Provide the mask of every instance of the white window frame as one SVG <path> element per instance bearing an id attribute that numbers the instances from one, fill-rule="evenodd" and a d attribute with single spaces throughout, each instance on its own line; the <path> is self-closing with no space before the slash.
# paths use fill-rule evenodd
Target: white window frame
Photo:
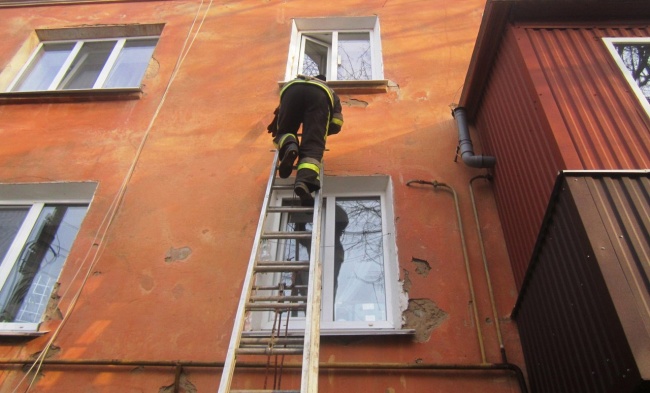
<path id="1" fill-rule="evenodd" d="M 370 80 L 376 81 L 384 79 L 379 19 L 375 16 L 369 17 L 337 17 L 315 18 L 297 18 L 293 20 L 287 65 L 285 75 L 285 81 L 289 81 L 297 76 L 302 68 L 303 58 L 304 37 L 310 34 L 327 33 L 332 33 L 332 40 L 331 49 L 328 53 L 328 71 L 326 76 L 328 81 L 337 81 L 338 49 L 338 33 L 349 33 L 368 32 L 370 41 L 372 75 Z M 341 81 L 342 82 L 362 82 L 357 80 Z"/>
<path id="2" fill-rule="evenodd" d="M 327 177 L 324 182 L 323 195 L 326 205 L 324 211 L 321 247 L 321 256 L 323 271 L 321 322 L 321 335 L 405 334 L 412 333 L 412 330 L 403 330 L 402 312 L 406 309 L 406 296 L 399 281 L 399 267 L 397 255 L 393 205 L 392 183 L 389 176 L 353 176 L 349 177 Z M 385 295 L 386 307 L 386 321 L 333 321 L 334 297 L 333 289 L 335 225 L 335 204 L 338 197 L 347 198 L 379 197 L 382 211 L 382 221 Z M 273 324 L 272 313 L 255 313 L 251 322 L 252 333 L 270 330 Z M 304 329 L 304 318 L 290 317 L 289 333 Z M 267 224 L 269 229 L 276 230 L 286 222 L 286 214 L 281 217 L 275 215 Z M 273 204 L 281 204 L 282 200 L 292 199 L 292 194 L 285 192 L 277 192 L 271 195 Z M 269 252 L 276 256 L 277 250 L 274 245 Z M 286 318 L 280 331 L 286 329 Z"/>
<path id="3" fill-rule="evenodd" d="M 159 36 L 135 36 L 133 37 L 121 37 L 97 39 L 63 40 L 41 41 L 34 50 L 27 61 L 7 88 L 7 92 L 11 92 L 15 93 L 24 91 L 14 91 L 14 89 L 23 76 L 28 71 L 43 47 L 45 45 L 64 43 L 75 43 L 69 54 L 51 83 L 46 90 L 40 91 L 70 91 L 76 89 L 57 89 L 63 80 L 70 66 L 77 57 L 79 52 L 85 43 L 98 42 L 116 42 L 91 90 L 97 90 L 104 89 L 109 90 L 117 88 L 105 88 L 103 87 L 119 56 L 126 42 L 133 40 L 155 40 L 154 49 L 159 39 Z M 116 89 L 140 88 L 141 80 L 138 86 L 121 87 Z"/>
<path id="4" fill-rule="evenodd" d="M 24 184 L 0 184 L 0 206 L 29 207 L 29 210 L 13 241 L 0 265 L 0 289 L 4 286 L 32 231 L 42 210 L 46 204 L 70 204 L 89 205 L 98 183 L 90 182 L 81 183 L 46 183 Z M 30 335 L 39 334 L 38 330 L 40 323 L 6 322 L 0 322 L 0 336 L 9 335 Z"/>
<path id="5" fill-rule="evenodd" d="M 650 37 L 604 37 L 603 41 L 610 52 L 612 57 L 618 66 L 629 85 L 649 117 L 650 115 L 650 103 L 630 73 L 628 69 L 619 55 L 614 45 L 614 44 L 627 43 L 633 44 L 638 43 L 644 43 L 650 45 Z"/>

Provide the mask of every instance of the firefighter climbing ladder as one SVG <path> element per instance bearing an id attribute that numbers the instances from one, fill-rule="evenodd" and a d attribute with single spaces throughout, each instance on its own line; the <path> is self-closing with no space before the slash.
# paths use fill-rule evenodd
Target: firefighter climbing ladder
<path id="1" fill-rule="evenodd" d="M 320 333 L 321 275 L 320 252 L 320 212 L 322 204 L 320 192 L 315 193 L 314 207 L 290 206 L 283 206 L 280 198 L 273 198 L 275 192 L 293 189 L 293 185 L 282 181 L 277 175 L 279 153 L 276 151 L 257 228 L 254 244 L 251 254 L 219 387 L 219 393 L 260 393 L 264 392 L 303 393 L 316 393 L 318 389 L 318 377 Z M 248 355 L 270 362 L 271 357 L 289 358 L 302 356 L 302 367 L 300 383 L 300 390 L 280 390 L 279 383 L 274 380 L 274 387 L 269 389 L 265 386 L 260 389 L 231 388 L 231 384 L 237 386 L 237 359 Z M 298 242 L 310 245 L 309 260 L 270 260 L 268 249 L 268 241 L 291 241 L 297 246 Z M 273 216 L 279 214 L 297 214 L 311 218 L 312 231 L 269 231 L 267 227 Z M 272 329 L 262 334 L 248 335 L 245 328 L 255 313 L 273 313 L 280 322 L 277 330 L 275 321 Z M 300 332 L 281 328 L 283 315 L 288 328 L 289 317 L 299 311 L 304 311 L 305 318 L 304 331 L 301 323 Z M 292 273 L 294 277 L 301 272 L 308 272 L 308 282 L 304 285 L 293 280 L 289 285 L 282 277 Z M 270 273 L 274 273 L 275 281 L 269 285 L 262 277 L 268 277 Z M 278 366 L 276 361 L 274 373 L 282 375 L 282 365 Z M 278 257 L 284 259 L 292 258 Z"/>

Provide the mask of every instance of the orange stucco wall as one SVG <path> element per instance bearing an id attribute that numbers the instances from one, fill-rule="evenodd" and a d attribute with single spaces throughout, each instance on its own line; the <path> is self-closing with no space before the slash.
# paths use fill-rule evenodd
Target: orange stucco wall
<path id="1" fill-rule="evenodd" d="M 502 362 L 469 194 L 469 180 L 485 172 L 453 161 L 458 137 L 449 107 L 458 100 L 482 15 L 484 1 L 355 0 L 322 2 L 269 0 L 204 2 L 188 1 L 109 2 L 0 8 L 0 68 L 4 70 L 35 29 L 164 22 L 165 26 L 138 99 L 102 100 L 90 97 L 56 101 L 45 98 L 22 101 L 5 97 L 0 105 L 0 183 L 98 181 L 98 189 L 63 272 L 55 300 L 60 313 L 51 313 L 40 329 L 50 331 L 37 339 L 0 338 L 0 360 L 30 358 L 54 339 L 51 359 L 177 360 L 217 363 L 224 360 L 272 158 L 270 138 L 265 130 L 277 101 L 279 80 L 283 81 L 293 17 L 378 15 L 381 26 L 384 74 L 392 84 L 386 93 L 341 94 L 346 122 L 342 133 L 329 138 L 325 160 L 326 176 L 389 174 L 393 182 L 400 277 L 411 300 L 428 299 L 447 315 L 434 329 L 418 336 L 322 338 L 321 362 L 385 362 L 407 364 L 473 364 Z M 517 380 L 508 372 L 385 371 L 321 371 L 321 392 L 517 392 Z M 175 381 L 172 367 L 43 366 L 31 392 L 162 392 Z M 481 179 L 474 188 L 501 328 L 509 361 L 523 368 L 519 338 L 509 315 L 517 296 L 490 185 Z M 457 191 L 480 318 L 474 318 L 453 196 L 447 191 L 405 186 L 412 179 L 443 182 Z M 185 367 L 181 376 L 181 391 L 216 392 L 221 369 Z M 0 370 L 1 393 L 32 380 L 17 366 L 4 364 Z M 477 324 L 483 333 L 485 359 L 480 355 Z M 415 261 L 424 261 L 432 268 L 425 275 Z M 179 248 L 186 252 L 182 258 L 169 258 Z"/>

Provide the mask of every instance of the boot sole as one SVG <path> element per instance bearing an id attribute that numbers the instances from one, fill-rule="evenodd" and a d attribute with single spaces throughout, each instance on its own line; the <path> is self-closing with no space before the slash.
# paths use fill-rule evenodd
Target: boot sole
<path id="1" fill-rule="evenodd" d="M 287 178 L 290 176 L 293 169 L 293 165 L 298 155 L 298 151 L 294 149 L 289 149 L 284 155 L 280 163 L 279 168 L 279 174 L 281 178 Z"/>

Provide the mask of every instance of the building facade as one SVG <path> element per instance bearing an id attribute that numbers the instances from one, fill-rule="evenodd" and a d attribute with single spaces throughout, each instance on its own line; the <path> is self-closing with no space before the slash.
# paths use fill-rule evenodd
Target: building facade
<path id="1" fill-rule="evenodd" d="M 650 366 L 649 260 L 648 167 L 650 160 L 648 62 L 650 12 L 643 2 L 586 1 L 582 2 L 542 1 L 489 2 L 460 101 L 485 148 L 498 162 L 492 171 L 495 196 L 519 294 L 514 315 L 521 337 L 532 392 L 640 392 L 649 390 Z"/>
<path id="2" fill-rule="evenodd" d="M 268 130 L 282 85 L 297 75 L 323 73 L 341 98 L 345 122 L 341 134 L 329 136 L 324 161 L 323 291 L 319 391 L 324 392 L 357 391 L 404 392 L 643 391 L 647 386 L 647 273 L 647 170 L 650 154 L 649 119 L 642 86 L 630 84 L 616 57 L 618 48 L 647 46 L 649 15 L 642 1 L 581 1 L 445 1 L 373 0 L 316 2 L 299 0 L 35 1 L 0 2 L 0 118 L 0 250 L 1 254 L 0 391 L 69 392 L 202 392 L 217 391 L 274 154 Z M 277 384 L 276 357 L 251 363 L 235 381 L 238 388 L 259 389 Z M 297 378 L 295 359 L 286 358 L 280 388 L 292 389 Z M 270 329 L 271 318 L 251 321 L 251 331 Z M 630 277 L 638 278 L 638 286 L 611 293 Z M 339 272 L 335 266 L 339 240 L 346 252 Z M 336 209 L 345 210 L 348 225 L 340 232 Z M 614 242 L 621 229 L 637 234 Z M 641 195 L 618 201 L 611 195 Z M 626 220 L 593 220 L 596 215 Z"/>

